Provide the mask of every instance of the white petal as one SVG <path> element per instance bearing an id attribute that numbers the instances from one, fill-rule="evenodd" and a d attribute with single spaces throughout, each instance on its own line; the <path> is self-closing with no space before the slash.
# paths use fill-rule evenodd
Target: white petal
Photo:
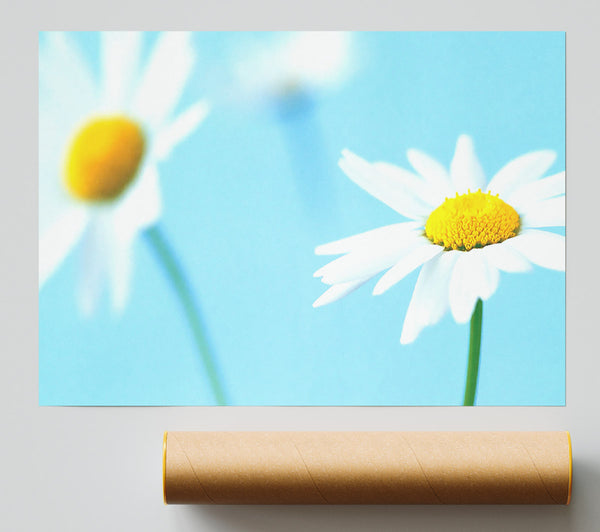
<path id="1" fill-rule="evenodd" d="M 437 187 L 433 186 L 428 182 L 424 180 L 419 176 L 400 167 L 386 162 L 375 162 L 371 164 L 382 174 L 393 180 L 400 182 L 423 202 L 430 206 L 432 210 L 443 202 L 445 198 L 444 191 Z"/>
<path id="2" fill-rule="evenodd" d="M 499 278 L 498 269 L 487 261 L 482 249 L 474 249 L 468 252 L 463 252 L 457 261 L 451 277 L 449 295 L 452 314 L 457 323 L 466 323 L 470 319 L 478 299 L 487 300 L 497 289 Z"/>
<path id="3" fill-rule="evenodd" d="M 522 214 L 522 225 L 527 228 L 534 227 L 554 227 L 565 226 L 565 196 L 561 196 L 552 198 L 530 205 Z"/>
<path id="4" fill-rule="evenodd" d="M 349 294 L 364 284 L 369 279 L 361 279 L 332 286 L 325 292 L 313 303 L 313 307 L 317 308 L 336 301 Z"/>
<path id="5" fill-rule="evenodd" d="M 427 181 L 444 195 L 444 197 L 452 195 L 453 191 L 448 173 L 443 165 L 425 153 L 415 149 L 409 149 L 407 152 L 407 157 L 410 163 L 417 172 Z"/>
<path id="6" fill-rule="evenodd" d="M 470 190 L 474 192 L 485 187 L 485 176 L 483 170 L 475 152 L 473 141 L 468 135 L 461 135 L 457 141 L 455 152 L 450 168 L 450 172 L 454 189 L 461 194 Z"/>
<path id="7" fill-rule="evenodd" d="M 240 34 L 240 39 L 230 58 L 232 80 L 228 85 L 234 96 L 248 101 L 246 102 L 264 103 L 263 99 L 273 96 L 280 86 L 284 75 L 282 56 L 277 42 L 266 43 L 265 39 L 261 39 L 255 34 Z M 275 34 L 272 41 L 282 41 L 280 34 Z"/>
<path id="8" fill-rule="evenodd" d="M 39 156 L 38 165 L 38 195 L 39 199 L 38 218 L 40 234 L 44 231 L 46 227 L 55 223 L 65 210 L 74 205 L 74 200 L 65 187 L 63 178 L 65 153 L 72 135 L 79 124 L 80 116 L 72 116 L 70 111 L 61 107 L 55 108 L 52 102 L 45 99 L 40 99 L 40 105 L 38 137 Z M 67 103 L 62 103 L 68 107 Z"/>
<path id="9" fill-rule="evenodd" d="M 105 281 L 107 272 L 107 260 L 110 250 L 109 242 L 111 230 L 107 222 L 107 215 L 101 211 L 93 214 L 82 239 L 82 251 L 77 294 L 77 300 L 80 311 L 83 315 L 88 316 L 92 314 L 97 306 L 101 294 L 103 282 Z"/>
<path id="10" fill-rule="evenodd" d="M 431 207 L 418 198 L 404 182 L 392 178 L 392 176 L 382 174 L 371 164 L 348 150 L 343 150 L 339 165 L 348 177 L 367 192 L 404 216 L 413 219 L 424 219 L 431 211 Z"/>
<path id="11" fill-rule="evenodd" d="M 206 101 L 199 101 L 181 113 L 169 124 L 157 132 L 154 147 L 155 153 L 158 160 L 164 160 L 169 156 L 173 148 L 191 134 L 206 117 L 210 108 Z"/>
<path id="12" fill-rule="evenodd" d="M 101 283 L 106 279 L 110 284 L 113 308 L 118 312 L 122 311 L 129 297 L 132 267 L 132 247 L 134 240 L 139 233 L 156 222 L 160 217 L 162 206 L 158 180 L 159 176 L 155 166 L 148 166 L 136 181 L 120 203 L 112 207 L 111 211 L 98 226 L 95 244 L 89 254 L 103 263 L 98 271 L 96 266 L 88 264 L 91 286 L 87 291 L 84 287 L 82 294 L 82 307 L 89 312 L 94 309 Z M 103 256 L 98 252 L 101 247 Z"/>
<path id="13" fill-rule="evenodd" d="M 489 245 L 483 248 L 486 257 L 490 264 L 502 271 L 513 273 L 526 272 L 532 269 L 531 263 L 520 253 L 515 249 L 511 247 L 509 241 L 505 241 L 498 244 Z"/>
<path id="14" fill-rule="evenodd" d="M 322 282 L 329 284 L 337 284 L 359 279 L 369 278 L 386 269 L 391 267 L 412 251 L 415 247 L 421 244 L 422 238 L 416 233 L 406 235 L 405 240 L 378 242 L 373 245 L 363 247 L 333 261 L 320 269 L 315 273 L 316 277 L 322 276 Z"/>
<path id="15" fill-rule="evenodd" d="M 153 129 L 159 128 L 170 115 L 182 94 L 194 62 L 194 53 L 189 32 L 164 32 L 160 35 L 149 60 L 133 102 L 133 112 L 143 118 L 146 123 Z"/>
<path id="16" fill-rule="evenodd" d="M 114 222 L 120 233 L 131 239 L 140 231 L 156 223 L 162 213 L 162 204 L 159 183 L 159 175 L 156 166 L 151 165 L 143 169 L 142 173 L 127 191 L 121 202 L 114 207 Z"/>
<path id="17" fill-rule="evenodd" d="M 478 261 L 474 261 L 471 252 L 466 252 L 458 258 L 458 259 L 451 277 L 449 292 L 450 305 L 453 316 L 456 322 L 461 323 L 466 323 L 470 318 L 473 312 L 478 296 L 475 284 L 476 278 L 481 276 L 481 265 Z"/>
<path id="18" fill-rule="evenodd" d="M 565 171 L 553 175 L 524 185 L 516 190 L 514 193 L 507 197 L 506 201 L 518 211 L 523 211 L 529 206 L 536 203 L 565 193 Z"/>
<path id="19" fill-rule="evenodd" d="M 101 295 L 104 284 L 108 282 L 113 308 L 120 313 L 124 308 L 129 296 L 132 266 L 132 247 L 134 235 L 128 229 L 124 230 L 115 214 L 117 208 L 110 206 L 96 210 L 83 239 L 84 245 L 78 295 L 78 302 L 83 315 L 91 315 L 96 308 Z"/>
<path id="20" fill-rule="evenodd" d="M 550 269 L 561 271 L 565 271 L 565 237 L 554 233 L 532 229 L 524 231 L 515 237 L 508 240 L 506 242 L 533 263 L 539 266 Z"/>
<path id="21" fill-rule="evenodd" d="M 494 194 L 498 194 L 503 198 L 507 198 L 518 188 L 539 179 L 552 165 L 556 158 L 555 152 L 548 150 L 543 150 L 525 154 L 514 159 L 507 163 L 491 180 L 486 190 Z"/>
<path id="22" fill-rule="evenodd" d="M 330 255 L 346 253 L 366 246 L 370 246 L 391 241 L 403 240 L 415 230 L 423 225 L 418 222 L 404 222 L 385 226 L 358 234 L 325 244 L 318 246 L 315 250 L 315 254 L 320 255 Z"/>
<path id="23" fill-rule="evenodd" d="M 107 271 L 110 284 L 113 308 L 118 312 L 122 312 L 129 298 L 132 268 L 132 252 L 133 238 L 126 238 L 120 231 L 116 225 L 113 229 L 113 236 L 108 257 Z"/>
<path id="24" fill-rule="evenodd" d="M 400 341 L 403 345 L 413 342 L 425 327 L 436 324 L 447 311 L 449 304 L 449 290 L 450 278 L 455 264 L 461 252 L 457 251 L 448 251 L 440 254 L 424 264 L 420 272 L 405 318 Z"/>
<path id="25" fill-rule="evenodd" d="M 388 271 L 382 276 L 373 289 L 373 295 L 378 295 L 382 294 L 417 268 L 443 251 L 443 247 L 434 245 L 426 239 L 422 238 L 423 244 L 413 249 Z"/>
<path id="26" fill-rule="evenodd" d="M 40 99 L 47 97 L 51 98 L 54 107 L 60 106 L 60 109 L 54 109 L 57 113 L 66 112 L 70 117 L 74 114 L 78 116 L 84 113 L 89 113 L 93 107 L 92 102 L 97 101 L 97 90 L 90 70 L 75 43 L 68 34 L 61 32 L 46 32 L 46 42 L 40 47 L 39 73 Z"/>
<path id="27" fill-rule="evenodd" d="M 127 106 L 132 94 L 134 80 L 139 75 L 141 44 L 141 33 L 134 31 L 106 31 L 101 33 L 101 62 L 103 85 L 102 103 L 106 108 L 119 109 Z"/>
<path id="28" fill-rule="evenodd" d="M 72 248 L 79 240 L 86 226 L 88 219 L 85 208 L 81 206 L 73 206 L 67 210 L 51 225 L 45 228 L 44 232 L 40 233 L 39 244 L 39 287 L 41 288 L 46 281 L 54 272 L 64 259 Z"/>
<path id="29" fill-rule="evenodd" d="M 285 69 L 290 79 L 300 80 L 307 85 L 316 87 L 336 85 L 345 79 L 351 70 L 351 56 L 350 49 L 352 37 L 351 33 L 339 31 L 301 31 L 291 33 L 284 45 L 282 56 L 282 63 L 281 68 Z"/>
<path id="30" fill-rule="evenodd" d="M 38 194 L 39 202 L 38 213 L 39 231 L 41 235 L 46 229 L 46 228 L 54 224 L 63 215 L 65 211 L 76 205 L 73 199 L 67 192 L 56 170 L 53 175 L 48 168 L 45 179 L 40 175 L 38 187 Z"/>
<path id="31" fill-rule="evenodd" d="M 499 269 L 490 261 L 488 261 L 484 249 L 481 252 L 483 256 L 486 268 L 486 272 L 485 283 L 481 288 L 480 297 L 485 301 L 489 299 L 496 291 L 498 287 L 499 283 L 500 275 Z"/>

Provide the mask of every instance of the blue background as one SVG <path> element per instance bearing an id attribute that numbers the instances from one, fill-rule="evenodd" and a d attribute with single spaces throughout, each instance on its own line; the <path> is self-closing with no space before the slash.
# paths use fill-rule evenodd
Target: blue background
<path id="1" fill-rule="evenodd" d="M 213 100 L 212 112 L 198 130 L 181 145 L 160 168 L 165 212 L 160 224 L 178 253 L 202 308 L 232 405 L 457 405 L 463 398 L 469 325 L 458 326 L 448 314 L 438 326 L 426 328 L 412 345 L 400 346 L 399 337 L 416 278 L 416 271 L 381 297 L 370 295 L 374 281 L 337 303 L 315 310 L 311 303 L 327 288 L 311 274 L 329 259 L 313 255 L 315 245 L 399 221 L 398 215 L 353 184 L 336 165 L 341 149 L 349 148 L 368 160 L 383 160 L 407 167 L 406 148 L 419 148 L 449 165 L 459 133 L 471 134 L 488 179 L 507 161 L 527 151 L 550 148 L 559 154 L 550 174 L 565 169 L 565 41 L 563 32 L 444 33 L 357 33 L 359 65 L 353 77 L 338 90 L 316 95 L 311 105 L 283 118 L 274 108 L 244 108 L 221 99 L 219 72 L 230 50 L 243 36 L 233 33 L 200 33 L 193 36 L 200 60 L 180 108 L 205 95 Z M 136 243 L 132 296 L 123 315 L 113 315 L 106 297 L 95 315 L 86 320 L 78 312 L 74 295 L 79 255 L 75 250 L 39 294 L 39 404 L 110 405 L 200 405 L 214 402 L 177 298 L 143 238 Z M 529 274 L 502 274 L 498 291 L 484 306 L 483 339 L 477 405 L 563 405 L 565 398 L 565 274 L 536 268 Z M 82 33 L 76 38 L 98 69 L 98 36 Z"/>

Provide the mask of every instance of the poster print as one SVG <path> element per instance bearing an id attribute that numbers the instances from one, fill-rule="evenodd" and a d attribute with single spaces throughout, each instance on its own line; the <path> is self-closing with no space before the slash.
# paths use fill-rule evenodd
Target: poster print
<path id="1" fill-rule="evenodd" d="M 565 37 L 562 32 L 196 32 L 41 32 L 39 38 L 39 399 L 42 405 L 563 405 L 565 401 Z"/>

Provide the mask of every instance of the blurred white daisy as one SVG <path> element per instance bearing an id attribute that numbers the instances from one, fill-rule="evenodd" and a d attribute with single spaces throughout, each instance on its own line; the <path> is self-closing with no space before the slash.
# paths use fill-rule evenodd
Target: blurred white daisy
<path id="1" fill-rule="evenodd" d="M 411 221 L 390 225 L 317 247 L 315 252 L 320 255 L 345 254 L 317 271 L 315 275 L 331 286 L 313 305 L 318 307 L 340 299 L 358 288 L 380 272 L 387 270 L 374 286 L 373 295 L 382 294 L 413 271 L 422 266 L 405 318 L 401 338 L 403 344 L 413 342 L 425 327 L 437 323 L 449 309 L 457 323 L 466 323 L 472 317 L 477 300 L 487 300 L 497 289 L 500 272 L 525 272 L 534 265 L 561 271 L 565 269 L 565 237 L 539 228 L 565 226 L 565 172 L 542 178 L 555 161 L 555 152 L 545 150 L 528 153 L 509 162 L 486 184 L 484 173 L 475 153 L 471 138 L 464 135 L 459 137 L 449 171 L 438 162 L 419 150 L 409 150 L 407 155 L 414 172 L 383 162 L 370 163 L 345 149 L 339 164 L 348 177 L 366 191 Z"/>
<path id="2" fill-rule="evenodd" d="M 244 98 L 251 101 L 278 101 L 313 93 L 323 89 L 336 88 L 348 78 L 354 67 L 352 48 L 352 34 L 348 32 L 332 31 L 297 31 L 299 32 L 277 33 L 269 41 L 247 46 L 234 63 L 234 73 L 235 81 Z"/>
<path id="3" fill-rule="evenodd" d="M 132 243 L 140 232 L 156 223 L 161 213 L 161 198 L 158 180 L 158 163 L 168 157 L 174 147 L 197 128 L 209 109 L 204 101 L 197 102 L 179 114 L 173 115 L 196 60 L 189 32 L 165 32 L 160 34 L 144 65 L 141 60 L 142 34 L 138 32 L 104 32 L 100 34 L 100 82 L 96 82 L 90 68 L 69 34 L 56 32 L 44 33 L 40 51 L 39 74 L 39 283 L 40 289 L 71 250 L 80 240 L 84 247 L 78 298 L 82 311 L 89 314 L 94 308 L 105 282 L 109 283 L 114 309 L 122 309 L 127 301 L 132 264 Z"/>

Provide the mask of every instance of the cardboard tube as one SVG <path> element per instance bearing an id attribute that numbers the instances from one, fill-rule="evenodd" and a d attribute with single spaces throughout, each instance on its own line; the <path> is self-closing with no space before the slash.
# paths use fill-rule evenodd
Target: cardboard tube
<path id="1" fill-rule="evenodd" d="M 569 432 L 169 432 L 164 435 L 163 482 L 165 503 L 194 504 L 569 504 L 571 489 L 571 448 Z"/>

